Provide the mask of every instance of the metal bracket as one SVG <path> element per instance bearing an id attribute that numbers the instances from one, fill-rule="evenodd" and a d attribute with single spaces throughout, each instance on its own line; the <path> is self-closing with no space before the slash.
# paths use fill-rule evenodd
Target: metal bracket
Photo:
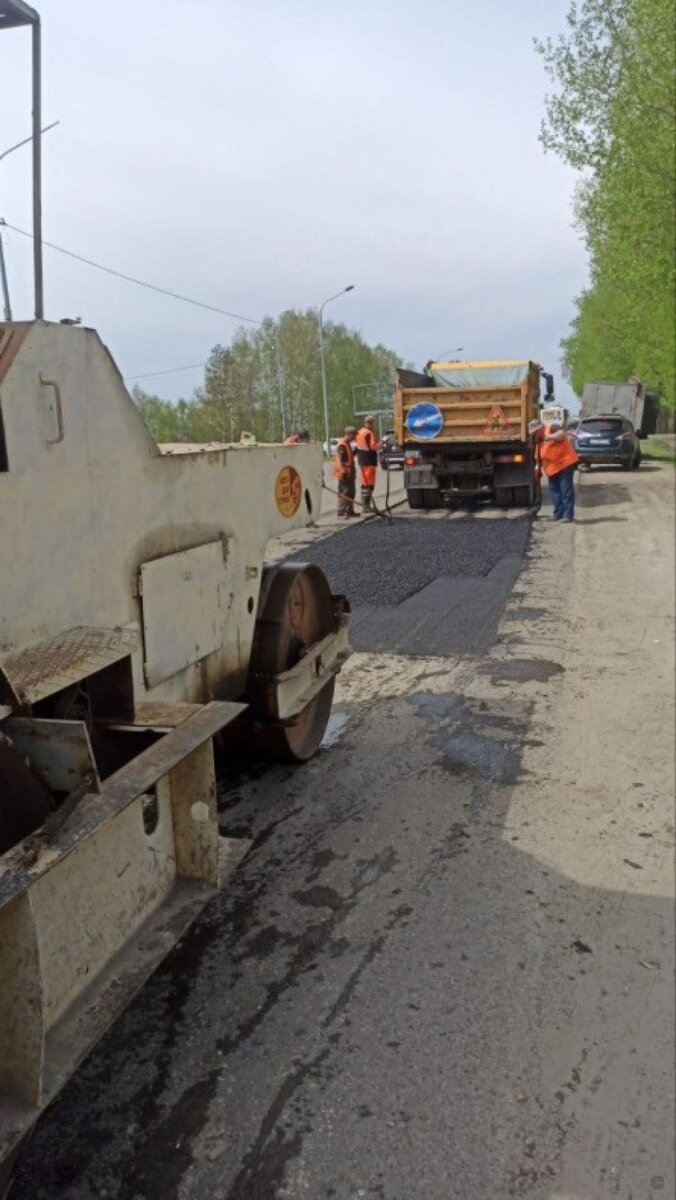
<path id="1" fill-rule="evenodd" d="M 63 410 L 61 400 L 60 388 L 56 381 L 45 378 L 40 371 L 39 379 L 42 386 L 53 389 L 53 404 L 51 408 L 56 418 L 57 436 L 46 438 L 47 444 L 56 444 L 64 441 L 64 433 Z"/>
<path id="2" fill-rule="evenodd" d="M 291 720 L 298 715 L 338 672 L 351 653 L 348 637 L 349 616 L 340 617 L 338 629 L 310 647 L 306 654 L 290 669 L 277 675 L 271 680 L 276 708 L 276 719 L 283 721 Z"/>

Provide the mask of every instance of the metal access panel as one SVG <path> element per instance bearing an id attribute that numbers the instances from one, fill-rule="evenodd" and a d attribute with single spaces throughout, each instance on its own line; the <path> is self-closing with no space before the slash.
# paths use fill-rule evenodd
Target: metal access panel
<path id="1" fill-rule="evenodd" d="M 152 687 L 169 678 L 222 647 L 225 639 L 227 621 L 235 590 L 232 572 L 228 567 L 228 539 L 223 538 L 142 564 L 140 570 L 139 589 L 142 600 L 144 646 L 145 650 L 144 669 L 147 686 Z"/>

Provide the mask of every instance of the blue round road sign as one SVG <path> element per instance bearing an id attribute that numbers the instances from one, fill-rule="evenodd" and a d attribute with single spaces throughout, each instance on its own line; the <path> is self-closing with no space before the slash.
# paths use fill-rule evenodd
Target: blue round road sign
<path id="1" fill-rule="evenodd" d="M 406 419 L 406 426 L 410 434 L 418 439 L 427 440 L 437 437 L 442 431 L 444 422 L 443 415 L 438 406 L 429 402 L 420 402 L 411 408 Z"/>

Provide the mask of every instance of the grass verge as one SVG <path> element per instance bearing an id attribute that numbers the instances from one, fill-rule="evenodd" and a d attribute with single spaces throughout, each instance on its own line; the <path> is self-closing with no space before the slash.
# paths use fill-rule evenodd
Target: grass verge
<path id="1" fill-rule="evenodd" d="M 676 465 L 676 453 L 672 439 L 668 440 L 662 440 L 657 437 L 652 437 L 644 439 L 641 444 L 642 457 L 648 460 L 656 460 L 668 462 Z"/>

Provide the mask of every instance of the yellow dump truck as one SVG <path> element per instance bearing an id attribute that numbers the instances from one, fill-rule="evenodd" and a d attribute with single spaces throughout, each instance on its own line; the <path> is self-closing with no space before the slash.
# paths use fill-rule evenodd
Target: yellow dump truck
<path id="1" fill-rule="evenodd" d="M 527 360 L 492 362 L 429 362 L 423 374 L 399 368 L 394 400 L 395 436 L 405 453 L 404 480 L 410 507 L 432 509 L 470 496 L 492 500 L 502 507 L 530 506 L 538 499 L 534 446 L 528 431 L 529 423 L 539 416 L 541 368 L 537 363 Z M 545 375 L 547 398 L 551 397 L 551 376 Z"/>

